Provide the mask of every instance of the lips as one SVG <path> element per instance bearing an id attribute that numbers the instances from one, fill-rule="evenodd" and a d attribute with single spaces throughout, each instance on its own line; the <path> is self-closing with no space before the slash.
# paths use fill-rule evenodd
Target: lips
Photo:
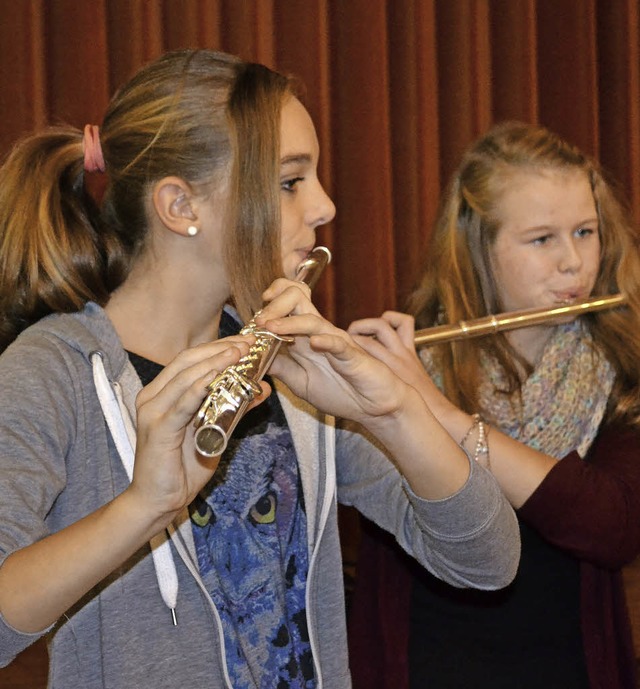
<path id="1" fill-rule="evenodd" d="M 296 250 L 295 253 L 299 256 L 301 261 L 306 259 L 308 255 L 312 250 L 314 248 L 315 244 L 313 244 L 301 249 Z"/>
<path id="2" fill-rule="evenodd" d="M 556 302 L 563 304 L 568 304 L 579 301 L 584 300 L 587 296 L 584 290 L 580 288 L 575 289 L 567 290 L 553 292 L 554 297 Z"/>

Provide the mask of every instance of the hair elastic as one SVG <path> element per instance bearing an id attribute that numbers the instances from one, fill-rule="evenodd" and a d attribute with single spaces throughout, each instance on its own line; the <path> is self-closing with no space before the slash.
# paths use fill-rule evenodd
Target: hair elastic
<path id="1" fill-rule="evenodd" d="M 87 124 L 84 129 L 83 140 L 84 162 L 84 170 L 88 172 L 105 172 L 105 163 L 101 147 L 99 135 L 99 127 L 96 125 L 91 125 Z"/>

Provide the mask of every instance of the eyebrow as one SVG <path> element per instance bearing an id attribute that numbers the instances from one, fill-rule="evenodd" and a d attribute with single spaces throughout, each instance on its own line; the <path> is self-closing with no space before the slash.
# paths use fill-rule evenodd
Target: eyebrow
<path id="1" fill-rule="evenodd" d="M 301 163 L 310 163 L 312 159 L 310 154 L 292 154 L 285 157 L 281 159 L 280 164 L 282 166 L 290 164 Z"/>
<path id="2" fill-rule="evenodd" d="M 543 224 L 543 225 L 527 227 L 523 228 L 522 232 L 530 232 L 547 231 L 556 229 L 557 225 L 553 224 Z M 597 215 L 592 217 L 583 219 L 573 226 L 574 228 L 578 228 L 584 225 L 595 223 L 599 224 L 599 219 Z"/>

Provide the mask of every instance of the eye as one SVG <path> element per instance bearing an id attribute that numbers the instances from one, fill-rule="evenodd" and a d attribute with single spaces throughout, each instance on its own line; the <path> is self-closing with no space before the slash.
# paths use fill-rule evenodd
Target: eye
<path id="1" fill-rule="evenodd" d="M 297 184 L 304 181 L 304 177 L 297 176 L 292 178 L 281 181 L 281 188 L 283 191 L 291 193 L 295 192 Z"/>
<path id="2" fill-rule="evenodd" d="M 251 520 L 257 524 L 272 524 L 275 520 L 277 501 L 275 494 L 270 492 L 260 498 L 250 510 L 249 515 Z"/>
<path id="3" fill-rule="evenodd" d="M 211 507 L 201 498 L 198 496 L 190 506 L 189 510 L 191 521 L 196 525 L 200 527 L 204 527 L 210 524 L 213 525 L 215 522 L 215 516 Z"/>
<path id="4" fill-rule="evenodd" d="M 593 235 L 597 231 L 593 228 L 587 227 L 581 227 L 576 230 L 576 235 L 579 237 L 588 237 Z"/>
<path id="5" fill-rule="evenodd" d="M 547 234 L 546 235 L 542 235 L 538 237 L 535 237 L 531 242 L 533 245 L 538 246 L 542 246 L 548 243 L 551 237 L 551 235 Z"/>

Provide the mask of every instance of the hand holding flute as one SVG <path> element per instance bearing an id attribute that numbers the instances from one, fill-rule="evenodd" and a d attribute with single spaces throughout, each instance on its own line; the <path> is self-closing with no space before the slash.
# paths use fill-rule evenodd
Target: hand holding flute
<path id="1" fill-rule="evenodd" d="M 257 325 L 254 319 L 241 330 L 241 335 L 254 335 L 255 341 L 248 353 L 236 364 L 225 369 L 208 386 L 209 391 L 196 416 L 195 424 L 196 428 L 195 445 L 200 454 L 209 457 L 218 456 L 225 450 L 229 437 L 251 403 L 262 391 L 260 382 L 268 370 L 282 343 L 290 340 L 285 337 L 281 337 Z M 331 259 L 331 254 L 326 247 L 320 246 L 313 249 L 297 269 L 296 280 L 312 288 Z"/>
<path id="2" fill-rule="evenodd" d="M 381 416 L 394 412 L 400 403 L 396 396 L 402 394 L 402 382 L 377 361 L 365 353 L 348 333 L 322 318 L 300 287 L 285 280 L 278 280 L 266 291 L 265 298 L 275 300 L 261 311 L 256 321 L 275 333 L 291 337 L 291 344 L 274 361 L 271 371 L 274 376 L 279 377 L 295 392 L 326 413 L 362 422 L 369 416 Z"/>
<path id="3" fill-rule="evenodd" d="M 372 356 L 384 363 L 396 373 L 403 381 L 417 388 L 434 414 L 438 417 L 437 410 L 442 406 L 450 406 L 448 400 L 442 395 L 426 372 L 417 352 L 414 342 L 415 334 L 415 319 L 408 314 L 387 310 L 381 317 L 356 320 L 349 326 L 348 331 L 359 345 Z"/>

